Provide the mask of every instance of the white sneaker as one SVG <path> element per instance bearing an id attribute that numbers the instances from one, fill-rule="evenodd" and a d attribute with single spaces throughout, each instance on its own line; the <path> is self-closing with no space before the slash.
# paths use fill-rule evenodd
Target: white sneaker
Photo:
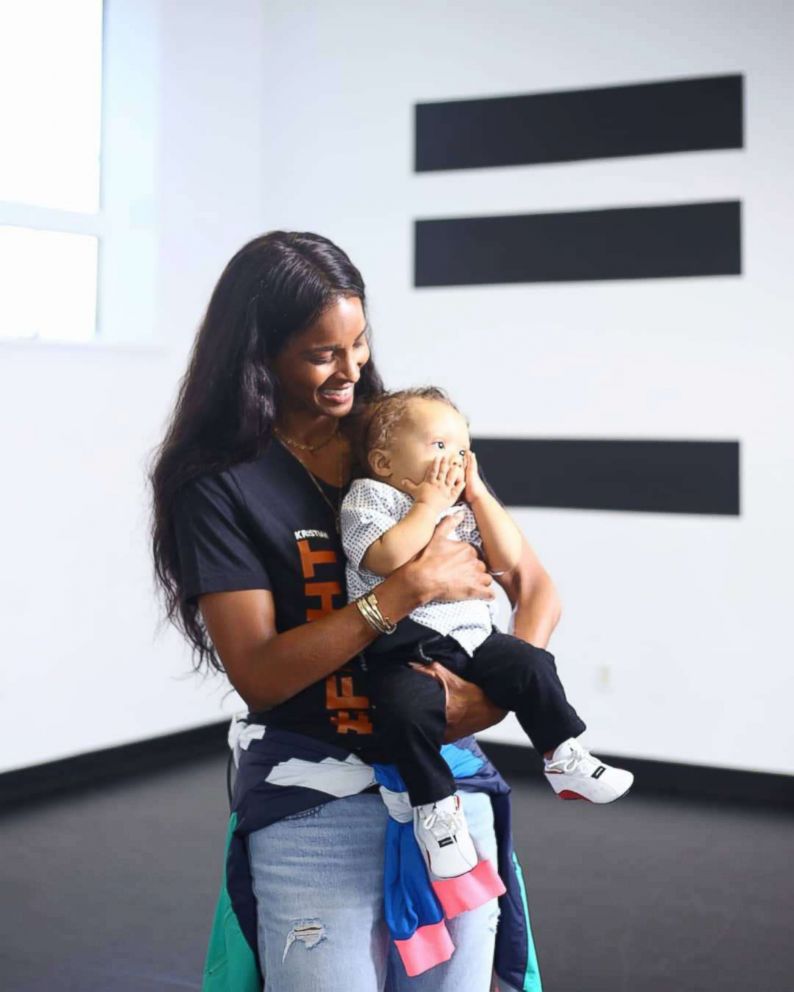
<path id="1" fill-rule="evenodd" d="M 544 774 L 558 796 L 563 799 L 583 799 L 595 804 L 605 804 L 617 800 L 628 792 L 635 778 L 631 772 L 610 766 L 598 760 L 576 739 L 571 738 L 558 745 L 550 759 L 544 759 Z"/>
<path id="2" fill-rule="evenodd" d="M 434 803 L 414 807 L 414 834 L 429 870 L 438 878 L 450 878 L 464 874 L 477 866 L 479 859 L 468 830 L 459 795 L 454 794 Z"/>

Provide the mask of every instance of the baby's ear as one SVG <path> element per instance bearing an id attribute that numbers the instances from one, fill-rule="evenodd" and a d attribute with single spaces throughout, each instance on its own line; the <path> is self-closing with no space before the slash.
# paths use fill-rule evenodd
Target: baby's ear
<path id="1" fill-rule="evenodd" d="M 368 457 L 369 466 L 376 477 L 387 478 L 392 474 L 390 459 L 387 453 L 381 449 L 374 449 L 369 452 Z"/>

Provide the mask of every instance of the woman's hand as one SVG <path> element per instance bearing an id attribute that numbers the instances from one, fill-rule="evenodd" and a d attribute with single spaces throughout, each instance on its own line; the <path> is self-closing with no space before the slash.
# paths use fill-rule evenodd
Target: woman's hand
<path id="1" fill-rule="evenodd" d="M 449 536 L 461 519 L 461 511 L 445 518 L 438 524 L 432 537 L 426 546 L 413 560 L 403 567 L 411 572 L 420 602 L 425 603 L 431 600 L 454 601 L 469 599 L 479 599 L 490 600 L 494 598 L 491 578 L 484 563 L 473 546 L 466 542 L 450 539 Z"/>
<path id="2" fill-rule="evenodd" d="M 450 743 L 499 723 L 506 715 L 507 711 L 502 709 L 492 702 L 478 686 L 461 678 L 437 662 L 427 665 L 411 662 L 411 667 L 440 682 L 445 691 L 447 725 L 444 737 L 444 743 Z"/>

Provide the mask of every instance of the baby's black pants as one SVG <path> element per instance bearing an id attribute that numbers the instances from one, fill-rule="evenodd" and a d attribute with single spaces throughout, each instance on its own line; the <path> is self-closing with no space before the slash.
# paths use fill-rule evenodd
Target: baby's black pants
<path id="1" fill-rule="evenodd" d="M 444 689 L 436 679 L 410 667 L 409 660 L 426 663 L 434 659 L 464 679 L 476 683 L 495 704 L 513 712 L 539 754 L 551 750 L 568 738 L 580 735 L 587 727 L 566 699 L 552 653 L 494 629 L 471 657 L 452 637 L 442 635 L 411 621 L 418 635 L 412 644 L 403 642 L 390 652 L 387 635 L 377 639 L 377 650 L 364 654 L 369 686 L 368 693 L 375 708 L 375 729 L 379 742 L 397 766 L 407 788 L 412 806 L 431 803 L 453 794 L 456 788 L 450 769 L 440 752 L 446 727 Z"/>

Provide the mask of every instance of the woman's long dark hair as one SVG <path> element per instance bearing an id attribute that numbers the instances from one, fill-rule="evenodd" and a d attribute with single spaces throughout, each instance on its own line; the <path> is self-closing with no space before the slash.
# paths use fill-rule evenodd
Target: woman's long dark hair
<path id="1" fill-rule="evenodd" d="M 182 602 L 180 572 L 171 513 L 177 493 L 189 480 L 257 457 L 270 441 L 276 410 L 276 384 L 270 365 L 288 339 L 308 326 L 340 297 L 357 297 L 366 308 L 364 281 L 347 255 L 330 240 L 312 233 L 274 231 L 250 241 L 233 256 L 220 276 L 197 334 L 164 438 L 152 453 L 148 476 L 153 492 L 151 531 L 155 581 L 164 595 L 165 617 L 184 633 L 193 648 L 194 667 L 224 671 L 194 602 Z M 368 400 L 383 391 L 382 381 L 371 358 L 360 372 L 353 417 Z"/>

